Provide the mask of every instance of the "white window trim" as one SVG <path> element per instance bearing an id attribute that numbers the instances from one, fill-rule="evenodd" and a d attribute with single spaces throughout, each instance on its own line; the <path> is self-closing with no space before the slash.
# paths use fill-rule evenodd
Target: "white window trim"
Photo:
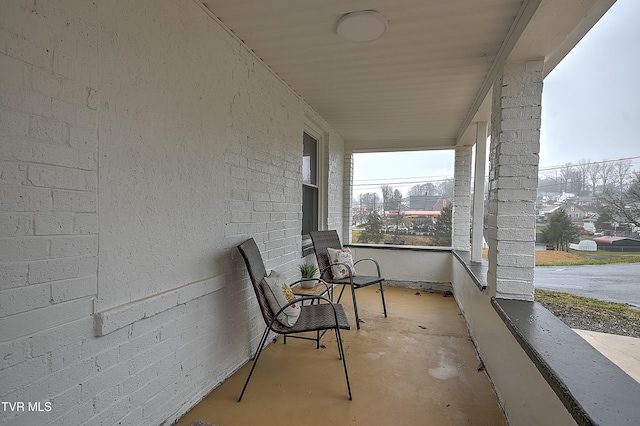
<path id="1" fill-rule="evenodd" d="M 318 202 L 318 217 L 317 230 L 326 230 L 328 221 L 328 180 L 329 158 L 328 146 L 329 144 L 329 134 L 324 127 L 308 114 L 305 114 L 305 118 L 303 127 L 303 131 L 318 141 L 317 150 L 317 162 L 316 166 L 317 174 Z M 302 241 L 302 246 L 303 250 L 309 246 L 309 242 Z"/>

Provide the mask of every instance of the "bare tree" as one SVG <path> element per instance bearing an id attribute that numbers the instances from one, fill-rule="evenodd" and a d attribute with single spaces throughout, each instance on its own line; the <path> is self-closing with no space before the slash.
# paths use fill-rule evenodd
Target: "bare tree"
<path id="1" fill-rule="evenodd" d="M 607 189 L 607 186 L 611 178 L 613 171 L 613 164 L 609 161 L 605 160 L 600 164 L 599 171 L 599 177 L 602 184 L 602 189 L 603 191 Z"/>
<path id="2" fill-rule="evenodd" d="M 540 192 L 558 192 L 558 187 L 557 174 L 554 170 L 553 172 L 544 172 L 539 174 L 538 181 L 538 188 Z"/>
<path id="3" fill-rule="evenodd" d="M 568 184 L 571 179 L 574 172 L 574 167 L 572 163 L 566 163 L 565 165 L 561 166 L 559 170 L 560 178 L 562 185 L 562 190 L 566 192 L 568 191 Z"/>
<path id="4" fill-rule="evenodd" d="M 385 212 L 388 211 L 393 210 L 393 209 L 390 204 L 391 204 L 393 197 L 393 188 L 389 185 L 381 185 L 383 204 L 383 208 Z"/>
<path id="5" fill-rule="evenodd" d="M 380 203 L 379 194 L 375 193 L 367 193 L 361 194 L 360 198 L 361 212 L 368 212 L 376 211 Z"/>
<path id="6" fill-rule="evenodd" d="M 632 174 L 633 178 L 628 188 L 624 191 L 620 192 L 616 189 L 608 188 L 603 192 L 600 198 L 602 213 L 609 215 L 612 219 L 622 223 L 626 222 L 640 227 L 640 172 L 636 172 Z"/>
<path id="7" fill-rule="evenodd" d="M 600 170 L 601 164 L 599 163 L 592 163 L 589 169 L 589 178 L 592 188 L 592 195 L 595 195 L 598 182 L 599 182 L 600 176 Z"/>
<path id="8" fill-rule="evenodd" d="M 573 193 L 579 195 L 582 190 L 584 186 L 581 175 L 575 165 L 570 174 L 569 183 L 568 181 L 567 188 L 568 188 L 567 192 Z"/>
<path id="9" fill-rule="evenodd" d="M 452 178 L 448 178 L 443 181 L 440 182 L 437 186 L 438 190 L 436 195 L 442 195 L 450 197 L 454 196 L 453 195 L 455 183 L 453 179 Z"/>
<path id="10" fill-rule="evenodd" d="M 432 195 L 436 192 L 436 188 L 433 183 L 427 182 L 429 183 L 420 184 L 412 186 L 408 191 L 407 196 L 419 196 L 428 195 L 426 196 Z"/>
<path id="11" fill-rule="evenodd" d="M 632 163 L 630 159 L 621 159 L 614 162 L 613 167 L 614 171 L 613 173 L 615 177 L 617 188 L 621 194 L 624 190 L 625 185 L 631 174 L 631 169 Z"/>
<path id="12" fill-rule="evenodd" d="M 583 192 L 587 190 L 588 184 L 589 175 L 592 164 L 593 165 L 591 161 L 582 159 L 575 167 L 576 169 L 576 176 L 579 183 L 579 188 L 578 195 Z"/>

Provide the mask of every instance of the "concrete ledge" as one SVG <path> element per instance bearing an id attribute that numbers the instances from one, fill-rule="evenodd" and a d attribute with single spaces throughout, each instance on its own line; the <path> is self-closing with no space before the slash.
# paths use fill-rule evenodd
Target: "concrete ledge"
<path id="1" fill-rule="evenodd" d="M 471 261 L 471 253 L 467 251 L 454 250 L 452 253 L 457 260 L 463 265 L 478 287 L 483 292 L 487 287 L 487 283 L 486 278 L 488 266 L 484 260 L 482 263 L 475 263 Z"/>
<path id="2" fill-rule="evenodd" d="M 140 320 L 154 315 L 208 294 L 218 290 L 224 287 L 224 277 L 218 276 L 187 284 L 180 287 L 163 292 L 144 299 L 138 300 L 103 311 L 95 314 L 95 336 L 103 336 Z"/>
<path id="3" fill-rule="evenodd" d="M 433 246 L 418 246 L 406 245 L 398 244 L 400 245 L 386 244 L 358 243 L 350 243 L 348 244 L 343 244 L 344 247 L 352 247 L 359 248 L 357 247 L 390 250 L 418 251 L 429 252 L 452 252 L 452 249 L 447 247 Z"/>
<path id="4" fill-rule="evenodd" d="M 531 359 L 572 416 L 579 425 L 637 425 L 640 418 L 640 384 L 598 351 L 541 305 L 535 302 L 498 299 L 492 298 L 492 304 L 518 342 Z"/>

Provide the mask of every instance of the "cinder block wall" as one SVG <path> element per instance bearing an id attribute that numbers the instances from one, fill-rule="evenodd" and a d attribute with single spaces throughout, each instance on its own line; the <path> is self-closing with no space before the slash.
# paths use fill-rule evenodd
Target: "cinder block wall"
<path id="1" fill-rule="evenodd" d="M 340 229 L 342 223 L 343 142 L 341 137 L 193 0 L 153 0 L 97 2 L 62 0 L 58 2 L 3 2 L 0 41 L 0 400 L 10 402 L 41 403 L 39 412 L 35 406 L 1 411 L 0 424 L 51 425 L 99 424 L 146 425 L 170 424 L 247 360 L 263 328 L 236 245 L 251 235 L 257 240 L 269 269 L 276 268 L 293 278 L 300 258 L 302 131 L 309 116 L 326 130 L 328 225 Z"/>

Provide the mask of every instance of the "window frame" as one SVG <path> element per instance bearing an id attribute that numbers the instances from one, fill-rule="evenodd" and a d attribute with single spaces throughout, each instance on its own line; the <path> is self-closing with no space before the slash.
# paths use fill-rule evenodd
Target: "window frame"
<path id="1" fill-rule="evenodd" d="M 301 163 L 301 213 L 304 214 L 303 189 L 305 186 L 315 188 L 317 192 L 315 222 L 315 226 L 313 230 L 325 230 L 327 219 L 327 189 L 328 159 L 327 146 L 328 134 L 319 124 L 308 117 L 306 117 L 301 140 L 303 145 L 302 150 L 304 150 L 304 135 L 305 133 L 316 141 L 316 159 L 315 163 L 316 177 L 316 184 L 306 184 L 302 178 L 303 166 Z M 302 234 L 302 224 L 303 218 L 301 218 L 301 242 L 303 257 L 313 252 L 312 242 L 308 234 Z"/>

